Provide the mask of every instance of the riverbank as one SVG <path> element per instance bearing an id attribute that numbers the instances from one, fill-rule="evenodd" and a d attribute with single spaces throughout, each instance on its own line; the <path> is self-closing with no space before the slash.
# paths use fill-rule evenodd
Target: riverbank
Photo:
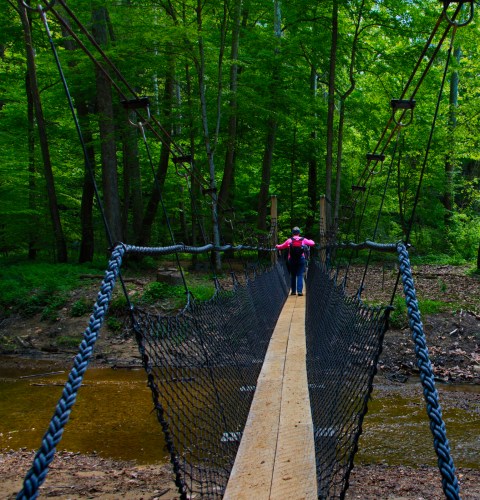
<path id="1" fill-rule="evenodd" d="M 58 452 L 51 467 L 46 481 L 40 489 L 40 498 L 70 499 L 99 498 L 107 500 L 173 500 L 179 497 L 173 480 L 170 466 L 139 466 L 132 462 L 122 462 L 109 460 L 96 456 L 89 456 L 65 452 Z M 415 469 L 411 467 L 380 465 L 355 466 L 350 477 L 350 485 L 345 498 L 367 500 L 384 499 L 398 500 L 405 499 L 426 499 L 430 500 L 444 498 L 438 469 L 434 467 L 420 467 Z M 32 462 L 33 452 L 19 450 L 0 454 L 0 475 L 2 479 L 2 492 L 0 498 L 7 500 L 14 500 L 22 484 L 22 477 L 19 471 L 28 470 Z M 457 472 L 461 488 L 462 500 L 477 500 L 480 496 L 480 469 L 460 468 Z"/>

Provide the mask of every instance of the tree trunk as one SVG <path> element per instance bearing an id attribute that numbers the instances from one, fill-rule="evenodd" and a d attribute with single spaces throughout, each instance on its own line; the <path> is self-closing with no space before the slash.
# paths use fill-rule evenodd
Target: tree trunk
<path id="1" fill-rule="evenodd" d="M 267 216 L 267 207 L 269 199 L 269 191 L 273 154 L 275 143 L 278 123 L 276 117 L 273 116 L 268 119 L 267 126 L 267 134 L 263 159 L 262 164 L 262 173 L 258 206 L 258 220 L 257 225 L 258 229 L 265 231 L 267 230 L 267 224 L 266 220 Z"/>
<path id="2" fill-rule="evenodd" d="M 51 160 L 44 116 L 38 88 L 37 78 L 35 64 L 35 58 L 31 34 L 30 25 L 26 9 L 23 5 L 21 0 L 19 0 L 18 4 L 21 19 L 24 31 L 24 37 L 26 49 L 27 69 L 28 69 L 32 100 L 36 118 L 40 144 L 43 160 L 48 203 L 55 241 L 56 258 L 58 262 L 67 262 L 67 248 L 59 213 Z"/>
<path id="3" fill-rule="evenodd" d="M 277 88 L 279 81 L 278 75 L 279 63 L 278 55 L 280 51 L 280 44 L 282 35 L 281 24 L 281 6 L 279 0 L 274 0 L 274 35 L 277 40 L 277 46 L 275 50 L 273 69 L 270 86 L 270 100 L 271 106 L 270 115 L 267 120 L 267 131 L 264 154 L 263 156 L 261 182 L 259 194 L 257 228 L 265 232 L 267 228 L 267 206 L 270 198 L 269 192 L 272 162 L 278 124 L 277 116 L 275 111 Z"/>
<path id="4" fill-rule="evenodd" d="M 71 85 L 70 90 L 77 112 L 77 117 L 83 140 L 85 145 L 84 158 L 84 176 L 80 211 L 81 239 L 78 259 L 79 263 L 89 262 L 93 261 L 94 253 L 93 204 L 95 193 L 95 186 L 94 182 L 95 168 L 95 153 L 93 145 L 93 136 L 90 119 L 94 106 L 90 101 L 92 100 L 85 93 L 85 87 L 75 86 Z M 69 36 L 68 30 L 62 25 L 62 33 L 64 37 L 63 44 L 66 50 L 73 51 L 77 49 L 75 42 Z M 70 68 L 75 68 L 76 63 L 74 60 L 69 63 Z M 68 18 L 64 18 L 63 21 L 68 24 Z"/>
<path id="5" fill-rule="evenodd" d="M 310 136 L 315 147 L 310 153 L 310 158 L 308 164 L 308 207 L 305 230 L 305 234 L 313 234 L 318 201 L 318 170 L 316 144 L 317 137 L 316 124 L 316 115 L 315 117 L 314 129 L 311 133 Z M 315 100 L 317 91 L 317 84 L 318 80 L 316 68 L 311 65 L 310 76 L 310 90 L 313 102 Z"/>
<path id="6" fill-rule="evenodd" d="M 237 131 L 238 109 L 237 93 L 238 79 L 238 65 L 237 63 L 239 51 L 240 27 L 242 0 L 236 0 L 234 6 L 234 14 L 232 36 L 231 59 L 233 61 L 230 71 L 230 88 L 231 96 L 229 104 L 230 110 L 230 114 L 228 124 L 228 132 L 227 147 L 224 171 L 219 196 L 219 204 L 224 207 L 233 205 L 234 194 L 233 189 L 235 168 L 234 167 Z"/>
<path id="7" fill-rule="evenodd" d="M 294 184 L 296 177 L 296 161 L 298 153 L 297 150 L 297 134 L 298 130 L 297 121 L 295 120 L 294 128 L 293 133 L 293 137 L 291 150 L 290 165 L 290 227 L 301 224 L 296 217 L 294 206 L 295 207 Z M 306 229 L 303 230 L 306 231 Z"/>
<path id="8" fill-rule="evenodd" d="M 199 60 L 196 60 L 196 66 L 198 78 L 199 92 L 204 140 L 209 168 L 209 189 L 212 201 L 212 217 L 213 241 L 215 246 L 220 246 L 220 234 L 218 216 L 218 195 L 215 177 L 214 150 L 211 145 L 208 122 L 206 98 L 205 85 L 205 61 L 204 40 L 202 34 L 202 1 L 198 0 L 197 7 L 197 18 L 198 40 Z M 215 252 L 214 264 L 217 271 L 221 270 L 221 256 L 220 252 Z M 217 116 L 217 125 L 218 123 L 218 114 Z"/>
<path id="9" fill-rule="evenodd" d="M 100 69 L 96 67 L 97 105 L 97 111 L 99 115 L 99 126 L 101 145 L 103 198 L 104 209 L 109 233 L 108 237 L 110 246 L 123 240 L 121 217 L 121 209 L 119 196 L 116 151 L 115 130 L 111 83 Z M 97 7 L 92 11 L 92 32 L 95 39 L 100 46 L 104 47 L 108 44 L 107 17 L 106 7 Z"/>
<path id="10" fill-rule="evenodd" d="M 350 87 L 340 96 L 339 103 L 339 119 L 337 139 L 337 155 L 336 184 L 334 210 L 334 215 L 333 232 L 332 236 L 335 240 L 339 226 L 339 215 L 341 203 L 341 180 L 342 168 L 343 146 L 343 136 L 345 117 L 345 111 L 346 101 L 350 94 L 354 91 L 356 84 L 354 74 L 357 51 L 360 29 L 366 0 L 362 0 L 360 5 L 352 44 L 351 55 L 349 70 Z"/>
<path id="11" fill-rule="evenodd" d="M 330 56 L 330 61 L 328 85 L 328 104 L 327 127 L 326 161 L 325 194 L 327 199 L 326 212 L 327 233 L 330 234 L 332 225 L 331 220 L 331 203 L 333 159 L 334 127 L 335 97 L 336 58 L 338 39 L 338 0 L 333 0 L 332 5 L 332 34 Z"/>
<path id="12" fill-rule="evenodd" d="M 128 242 L 131 234 L 131 241 L 137 242 L 142 224 L 143 212 L 143 202 L 141 184 L 141 176 L 139 159 L 138 140 L 138 130 L 126 121 L 123 127 L 123 154 L 124 190 L 123 231 Z M 129 111 L 131 120 L 135 123 L 136 115 L 133 111 Z M 129 223 L 129 214 L 131 210 L 131 231 Z"/>
<path id="13" fill-rule="evenodd" d="M 150 244 L 153 223 L 156 216 L 161 198 L 161 193 L 164 187 L 166 176 L 167 175 L 171 144 L 171 119 L 174 96 L 175 68 L 175 62 L 173 56 L 173 46 L 168 52 L 167 72 L 165 78 L 165 82 L 163 104 L 163 125 L 168 132 L 168 135 L 164 136 L 162 143 L 159 163 L 156 171 L 151 195 L 148 201 L 143 218 L 137 242 L 138 246 L 145 246 Z"/>
<path id="14" fill-rule="evenodd" d="M 37 236 L 36 232 L 39 226 L 37 207 L 36 182 L 35 146 L 35 121 L 33 100 L 30 79 L 27 71 L 26 78 L 27 110 L 28 132 L 28 169 L 29 173 L 28 182 L 28 190 L 29 210 L 32 214 L 32 223 L 29 228 L 28 255 L 29 260 L 35 260 L 37 255 L 37 248 L 36 244 Z"/>
<path id="15" fill-rule="evenodd" d="M 443 199 L 443 204 L 446 210 L 445 217 L 445 223 L 448 225 L 450 221 L 454 203 L 454 136 L 456 125 L 456 110 L 458 106 L 458 92 L 459 76 L 458 71 L 454 70 L 452 73 L 450 81 L 449 108 L 449 129 L 450 139 L 449 143 L 450 147 L 445 164 L 445 189 Z M 461 49 L 457 47 L 454 51 L 454 57 L 458 64 L 460 60 L 461 56 Z"/>
<path id="16" fill-rule="evenodd" d="M 343 133 L 344 125 L 345 107 L 345 103 L 343 97 L 339 101 L 339 119 L 337 139 L 337 158 L 336 179 L 335 202 L 334 207 L 334 211 L 333 234 L 335 239 L 339 224 L 339 213 L 341 190 L 341 175 L 342 167 L 343 145 Z"/>
<path id="17" fill-rule="evenodd" d="M 93 145 L 93 137 L 90 122 L 90 116 L 89 105 L 78 95 L 79 99 L 75 99 L 79 123 L 82 130 L 83 138 L 85 142 L 87 159 L 85 159 L 84 174 L 80 214 L 81 228 L 81 239 L 79 257 L 79 263 L 92 262 L 94 255 L 94 236 L 93 213 L 93 204 L 95 193 L 94 179 L 95 171 L 95 153 Z"/>
<path id="18" fill-rule="evenodd" d="M 194 160 L 191 165 L 190 188 L 191 214 L 191 237 L 190 244 L 197 247 L 198 239 L 198 228 L 203 233 L 203 222 L 198 211 L 198 200 L 200 197 L 201 188 L 196 171 L 196 165 Z M 193 159 L 195 157 L 195 140 L 196 142 L 194 123 L 194 113 L 192 98 L 192 77 L 188 63 L 185 67 L 186 97 L 188 105 L 189 115 L 189 125 L 190 153 Z M 198 258 L 198 254 L 192 254 L 192 268 L 196 269 Z M 204 239 L 201 243 L 208 243 Z"/>

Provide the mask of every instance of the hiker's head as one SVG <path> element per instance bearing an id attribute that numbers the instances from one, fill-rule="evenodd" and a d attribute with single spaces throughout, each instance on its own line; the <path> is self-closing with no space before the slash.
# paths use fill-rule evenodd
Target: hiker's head
<path id="1" fill-rule="evenodd" d="M 292 235 L 299 235 L 300 233 L 301 232 L 299 227 L 294 227 L 292 230 Z"/>

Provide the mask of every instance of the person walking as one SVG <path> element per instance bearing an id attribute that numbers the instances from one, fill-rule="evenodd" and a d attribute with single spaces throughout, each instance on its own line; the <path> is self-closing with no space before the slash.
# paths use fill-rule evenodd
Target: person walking
<path id="1" fill-rule="evenodd" d="M 283 243 L 275 246 L 279 250 L 289 249 L 287 264 L 290 273 L 291 281 L 291 295 L 303 296 L 303 277 L 305 269 L 306 259 L 305 253 L 308 247 L 315 245 L 314 241 L 300 236 L 301 231 L 299 227 L 294 227 L 292 231 L 292 236 Z"/>

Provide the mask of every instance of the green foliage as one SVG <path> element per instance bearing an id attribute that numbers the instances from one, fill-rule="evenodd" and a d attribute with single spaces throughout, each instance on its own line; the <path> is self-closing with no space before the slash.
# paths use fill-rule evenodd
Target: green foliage
<path id="1" fill-rule="evenodd" d="M 406 302 L 404 297 L 396 297 L 394 301 L 394 309 L 390 315 L 390 325 L 392 328 L 401 329 L 407 328 L 409 324 L 408 319 L 408 314 Z M 418 301 L 420 313 L 423 316 L 437 314 L 443 311 L 451 310 L 453 306 L 444 302 L 437 300 L 425 299 Z"/>
<path id="2" fill-rule="evenodd" d="M 186 305 L 186 293 L 183 285 L 173 285 L 162 282 L 152 282 L 146 286 L 140 298 L 144 303 L 151 305 L 160 302 L 166 303 L 166 307 L 178 308 Z M 188 283 L 189 289 L 195 299 L 200 301 L 204 301 L 209 299 L 214 295 L 215 289 L 213 282 L 210 278 L 201 279 L 195 278 Z"/>
<path id="3" fill-rule="evenodd" d="M 419 301 L 419 305 L 421 314 L 425 315 L 438 314 L 438 313 L 449 309 L 449 306 L 443 302 L 436 300 L 427 299 Z"/>
<path id="4" fill-rule="evenodd" d="M 181 285 L 170 285 L 166 283 L 160 282 L 152 282 L 146 286 L 142 296 L 143 301 L 148 304 L 153 304 L 158 301 L 164 299 L 176 298 L 180 298 L 185 297 L 185 288 Z"/>
<path id="5" fill-rule="evenodd" d="M 81 298 L 73 303 L 70 310 L 70 315 L 73 317 L 80 317 L 92 311 L 92 307 L 93 307 L 91 302 L 85 298 Z"/>
<path id="6" fill-rule="evenodd" d="M 240 49 L 234 61 L 230 48 L 233 35 L 233 5 L 229 5 L 227 19 L 218 4 L 172 3 L 166 11 L 153 3 L 129 4 L 127 17 L 124 3 L 108 3 L 109 28 L 116 40 L 103 48 L 128 82 L 145 96 L 165 95 L 171 70 L 175 76 L 177 95 L 173 101 L 152 99 L 152 110 L 168 130 L 175 130 L 175 140 L 184 150 L 195 149 L 196 180 L 210 176 L 205 142 L 214 144 L 215 178 L 220 187 L 229 138 L 229 117 L 237 117 L 234 189 L 227 204 L 235 207 L 234 223 L 241 221 L 246 225 L 234 228 L 235 243 L 244 243 L 258 217 L 258 201 L 269 121 L 275 119 L 275 144 L 271 171 L 268 175 L 270 192 L 278 195 L 280 230 L 288 232 L 294 223 L 304 227 L 309 215 L 318 228 L 317 196 L 325 191 L 326 124 L 331 35 L 331 5 L 327 2 L 287 2 L 281 4 L 282 38 L 274 36 L 273 5 L 262 2 L 248 3 L 248 15 L 241 21 Z M 390 114 L 389 99 L 400 96 L 404 85 L 443 6 L 438 2 L 348 2 L 339 2 L 339 11 L 334 134 L 339 123 L 340 96 L 356 81 L 344 104 L 345 118 L 340 195 L 340 204 L 350 204 L 352 187 L 365 169 L 365 154 L 373 150 Z M 480 123 L 478 28 L 474 23 L 457 32 L 456 44 L 462 48 L 462 59 L 451 66 L 460 76 L 456 131 L 451 131 L 447 88 L 444 93 L 411 237 L 420 254 L 463 262 L 474 259 L 480 236 L 480 208 L 476 164 L 480 158 L 478 134 Z M 35 133 L 33 150 L 29 150 L 27 100 L 25 89 L 25 50 L 19 16 L 11 4 L 0 12 L 0 45 L 3 54 L 0 69 L 0 146 L 3 154 L 0 169 L 0 251 L 8 255 L 24 255 L 33 247 L 43 259 L 56 260 L 40 147 Z M 388 168 L 378 169 L 372 177 L 371 196 L 358 234 L 345 234 L 347 238 L 369 239 L 376 230 L 376 241 L 393 242 L 403 238 L 414 201 L 445 58 L 444 50 L 431 68 L 418 92 L 414 123 L 403 131 L 397 152 L 402 154 L 397 168 L 395 163 L 378 228 L 374 229 Z M 82 235 L 79 216 L 84 184 L 84 159 L 62 86 L 58 84 L 58 71 L 40 23 L 33 13 L 33 30 L 39 86 L 44 110 L 60 216 L 71 260 L 76 258 Z M 58 25 L 51 26 L 66 77 L 76 102 L 95 102 L 97 89 L 94 66 L 82 49 L 69 50 Z M 188 186 L 169 165 L 162 194 L 177 242 L 191 239 L 193 211 Z M 126 114 L 114 97 L 117 130 L 118 192 L 126 212 L 122 214 L 127 229 L 124 242 L 135 243 L 138 231 L 131 212 L 127 160 L 124 156 L 123 129 Z M 101 165 L 98 120 L 91 107 L 81 124 L 97 163 Z M 140 161 L 141 193 L 146 207 L 154 185 L 146 151 L 139 140 L 136 157 Z M 455 170 L 452 182 L 455 206 L 450 218 L 442 202 L 447 188 L 445 158 L 452 156 Z M 152 228 L 151 244 L 172 244 L 162 213 Z M 73 0 L 68 4 L 83 23 L 91 25 L 91 6 L 82 0 Z M 101 217 L 95 209 L 93 222 L 97 252 L 107 248 Z M 207 238 L 211 217 L 208 197 L 197 197 L 195 210 L 206 225 Z M 156 266 L 154 258 L 127 262 L 128 270 L 141 271 Z M 199 36 L 205 48 L 205 84 L 199 85 Z M 175 291 L 148 290 L 146 301 L 161 297 L 183 299 Z M 148 136 L 152 158 L 160 158 L 162 141 Z M 237 90 L 231 86 L 230 69 L 239 67 Z M 206 117 L 202 117 L 199 88 L 206 92 Z M 393 159 L 393 145 L 386 150 L 386 167 Z M 7 286 L 0 307 L 12 300 Z M 225 20 L 225 46 L 221 46 L 221 23 Z M 309 179 L 309 166 L 316 164 L 316 179 Z M 209 122 L 210 138 L 205 138 L 203 118 Z M 353 41 L 358 22 L 359 38 Z M 312 74 L 318 77 L 313 88 Z M 201 15 L 203 30 L 197 25 Z"/>
<path id="7" fill-rule="evenodd" d="M 215 288 L 212 283 L 208 284 L 197 284 L 190 287 L 190 290 L 193 296 L 196 300 L 203 301 L 209 300 L 213 295 L 215 291 Z"/>
<path id="8" fill-rule="evenodd" d="M 393 311 L 390 314 L 389 322 L 391 327 L 397 329 L 402 329 L 408 326 L 407 308 L 406 306 L 405 299 L 400 297 L 396 297 L 393 305 L 394 307 Z"/>
<path id="9" fill-rule="evenodd" d="M 462 257 L 457 254 L 449 255 L 451 254 L 437 253 L 431 253 L 423 255 L 411 255 L 411 261 L 412 265 L 420 265 L 424 264 L 426 265 L 430 264 L 441 265 L 464 265 L 465 261 Z"/>
<path id="10" fill-rule="evenodd" d="M 58 318 L 58 310 L 64 306 L 69 292 L 80 286 L 79 275 L 88 272 L 92 272 L 91 268 L 85 266 L 69 264 L 56 265 L 52 264 L 24 262 L 15 264 L 4 263 L 0 268 L 0 314 L 5 316 L 15 312 L 25 316 L 32 316 L 38 313 L 42 313 L 42 319 L 51 320 Z"/>
<path id="11" fill-rule="evenodd" d="M 80 336 L 70 336 L 64 335 L 66 336 L 61 336 L 56 339 L 56 343 L 59 347 L 70 348 L 75 348 L 79 346 L 79 345 L 82 341 L 82 337 Z"/>
<path id="12" fill-rule="evenodd" d="M 127 305 L 127 300 L 124 294 L 122 293 L 116 293 L 112 298 L 109 305 L 109 314 L 113 314 L 113 315 L 125 313 L 127 309 L 128 303 Z"/>
<path id="13" fill-rule="evenodd" d="M 109 316 L 106 321 L 107 326 L 111 331 L 116 333 L 120 332 L 123 327 L 123 321 L 113 316 Z"/>
<path id="14" fill-rule="evenodd" d="M 41 314 L 41 320 L 46 320 L 55 321 L 59 319 L 58 311 L 65 305 L 66 301 L 66 296 L 63 294 L 55 294 L 48 300 L 47 300 Z"/>
<path id="15" fill-rule="evenodd" d="M 465 261 L 473 261 L 476 257 L 480 240 L 480 217 L 471 217 L 464 213 L 453 213 L 451 219 L 451 225 L 448 229 L 447 234 L 447 239 L 451 249 L 452 253 Z"/>

